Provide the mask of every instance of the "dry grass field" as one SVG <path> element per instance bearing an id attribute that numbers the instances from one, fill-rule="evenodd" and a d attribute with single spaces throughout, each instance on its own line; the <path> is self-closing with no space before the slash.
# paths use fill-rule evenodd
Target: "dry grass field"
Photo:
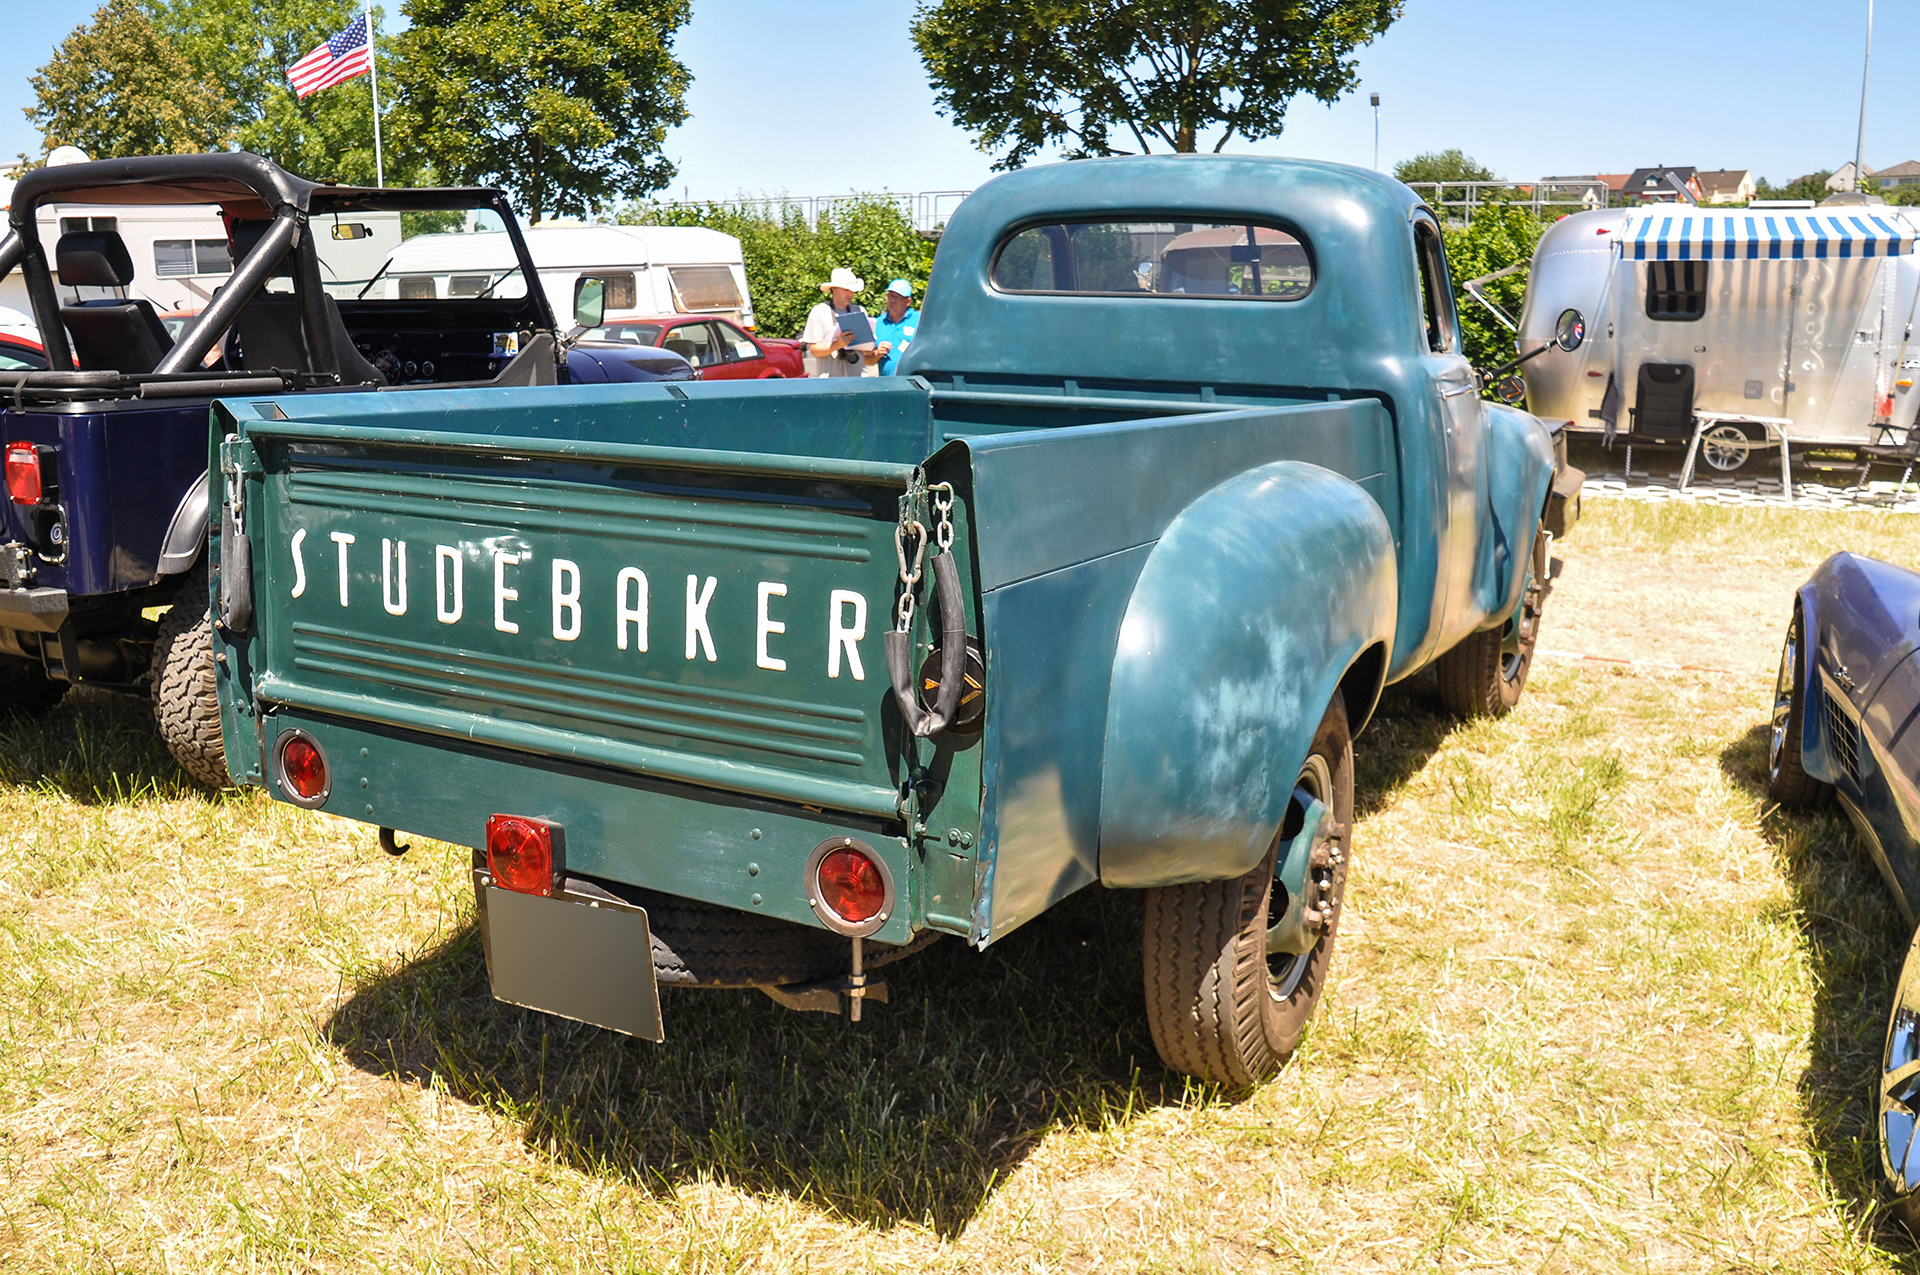
<path id="1" fill-rule="evenodd" d="M 1920 558 L 1920 520 L 1873 513 L 1821 515 L 1590 503 L 1549 612 L 1529 695 L 1505 721 L 1461 727 L 1440 716 L 1418 684 L 1395 689 L 1362 740 L 1356 859 L 1333 986 L 1309 1039 L 1281 1077 L 1247 1097 L 1191 1086 L 1159 1069 L 1141 1018 L 1136 904 L 1092 889 L 983 955 L 950 940 L 889 971 L 896 1001 L 859 1025 L 788 1013 L 756 993 L 666 994 L 668 1043 L 654 1047 L 490 1001 L 461 851 L 430 844 L 388 860 L 369 828 L 187 785 L 155 740 L 144 704 L 76 694 L 46 722 L 0 727 L 0 1269 L 14 1271 L 1465 1271 L 1920 1271 L 1913 1244 L 1877 1217 L 1867 1095 L 1904 933 L 1892 905 L 1840 820 L 1783 818 L 1760 795 L 1770 678 L 1793 585 L 1834 548 Z"/>

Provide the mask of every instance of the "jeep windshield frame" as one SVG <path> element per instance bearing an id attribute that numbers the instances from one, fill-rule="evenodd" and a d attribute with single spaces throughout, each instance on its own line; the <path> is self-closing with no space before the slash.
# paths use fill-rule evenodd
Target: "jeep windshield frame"
<path id="1" fill-rule="evenodd" d="M 87 397 L 148 394 L 170 382 L 288 380 L 284 373 L 212 373 L 200 366 L 240 313 L 290 257 L 303 332 L 317 367 L 292 388 L 314 388 L 342 383 L 332 350 L 310 223 L 316 217 L 367 212 L 433 212 L 455 207 L 489 210 L 498 217 L 528 287 L 496 316 L 503 330 L 553 332 L 554 320 L 520 227 L 502 191 L 484 187 L 392 189 L 330 185 L 299 178 L 256 154 L 234 152 L 134 157 L 42 168 L 25 175 L 15 186 L 5 239 L 0 239 L 0 278 L 20 268 L 48 358 L 49 371 L 8 376 L 2 384 L 16 394 L 68 398 L 84 388 Z M 36 210 L 54 202 L 99 205 L 218 205 L 226 221 L 268 222 L 254 246 L 237 262 L 225 288 L 183 331 L 153 373 L 78 372 L 63 324 L 47 247 L 41 241 Z"/>

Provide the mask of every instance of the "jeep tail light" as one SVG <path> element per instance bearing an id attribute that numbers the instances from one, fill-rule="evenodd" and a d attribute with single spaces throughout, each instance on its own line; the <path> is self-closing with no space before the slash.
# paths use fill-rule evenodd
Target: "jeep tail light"
<path id="1" fill-rule="evenodd" d="M 45 495 L 39 447 L 30 443 L 12 443 L 7 446 L 5 457 L 5 477 L 9 495 L 14 502 L 22 505 L 37 506 Z"/>
<path id="2" fill-rule="evenodd" d="M 276 751 L 278 776 L 283 791 L 291 802 L 308 808 L 316 808 L 324 804 L 330 792 L 330 769 L 324 752 L 316 740 L 303 730 L 288 730 L 280 736 Z"/>
<path id="3" fill-rule="evenodd" d="M 486 832 L 487 869 L 496 886 L 521 893 L 549 897 L 554 893 L 555 873 L 552 826 L 544 821 L 496 813 L 488 818 Z"/>
<path id="4" fill-rule="evenodd" d="M 853 937 L 869 935 L 880 929 L 892 912 L 895 887 L 883 860 L 868 845 L 849 837 L 835 837 L 815 848 L 808 867 L 807 881 L 812 909 L 828 928 Z"/>

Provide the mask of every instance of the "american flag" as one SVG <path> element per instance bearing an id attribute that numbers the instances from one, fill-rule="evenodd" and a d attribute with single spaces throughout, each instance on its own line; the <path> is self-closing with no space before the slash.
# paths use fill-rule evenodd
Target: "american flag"
<path id="1" fill-rule="evenodd" d="M 343 30 L 315 48 L 287 71 L 287 77 L 298 97 L 303 98 L 368 72 L 372 69 L 372 53 L 368 36 L 368 19 L 364 13 Z"/>

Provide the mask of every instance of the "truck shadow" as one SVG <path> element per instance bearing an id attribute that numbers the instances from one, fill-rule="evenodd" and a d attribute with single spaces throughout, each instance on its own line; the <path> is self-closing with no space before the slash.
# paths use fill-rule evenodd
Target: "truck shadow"
<path id="1" fill-rule="evenodd" d="M 80 687 L 68 693 L 54 708 L 39 716 L 0 716 L 0 782 L 59 793 L 87 805 L 121 804 L 156 798 L 197 797 L 213 801 L 217 795 L 193 782 L 179 767 L 160 738 L 150 700 Z"/>
<path id="2" fill-rule="evenodd" d="M 1881 1212 L 1879 1153 L 1872 1104 L 1895 983 L 1911 932 L 1867 851 L 1859 843 L 1845 814 L 1836 806 L 1820 813 L 1770 812 L 1762 828 L 1784 867 L 1814 986 L 1809 1063 L 1798 1084 L 1801 1113 L 1810 1134 L 1815 1160 L 1832 1195 L 1846 1202 L 1852 1222 L 1900 1257 L 1902 1269 L 1920 1270 L 1920 1251 L 1905 1230 Z M 1721 753 L 1722 772 L 1764 804 L 1768 727 L 1761 723 Z"/>
<path id="3" fill-rule="evenodd" d="M 1145 1024 L 1137 895 L 1092 887 L 982 953 L 951 937 L 884 970 L 893 999 L 859 1024 L 785 1010 L 753 991 L 662 991 L 667 1042 L 658 1046 L 493 1001 L 477 933 L 471 924 L 443 944 L 356 987 L 326 1025 L 326 1036 L 355 1066 L 386 1078 L 439 1086 L 458 1099 L 498 1110 L 519 1124 L 526 1143 L 587 1173 L 615 1172 L 664 1192 L 704 1177 L 804 1200 L 866 1225 L 919 1224 L 949 1238 L 959 1233 L 1048 1131 L 1121 1129 L 1156 1106 L 1231 1102 L 1234 1096 L 1164 1070 Z M 1417 691 L 1391 695 L 1361 743 L 1359 810 L 1375 809 L 1437 748 L 1453 724 Z"/>

